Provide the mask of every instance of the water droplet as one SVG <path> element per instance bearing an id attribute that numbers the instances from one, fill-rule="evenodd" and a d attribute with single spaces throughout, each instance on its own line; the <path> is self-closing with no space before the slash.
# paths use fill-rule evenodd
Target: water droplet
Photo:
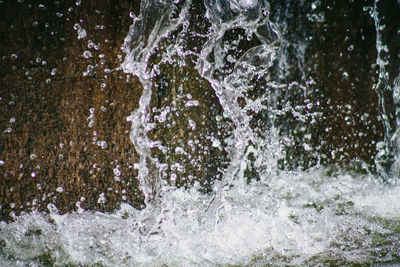
<path id="1" fill-rule="evenodd" d="M 11 133 L 12 131 L 11 127 L 9 127 L 3 131 L 5 132 L 3 133 Z"/>
<path id="2" fill-rule="evenodd" d="M 188 107 L 199 106 L 199 102 L 197 100 L 194 100 L 186 102 L 185 107 Z"/>
<path id="3" fill-rule="evenodd" d="M 56 75 L 57 71 L 57 68 L 53 68 L 51 71 L 51 75 L 53 76 Z"/>
<path id="4" fill-rule="evenodd" d="M 86 50 L 85 52 L 84 50 L 83 56 L 84 58 L 88 58 L 92 57 L 92 53 L 91 52 Z"/>
<path id="5" fill-rule="evenodd" d="M 106 203 L 106 198 L 104 193 L 101 193 L 99 196 L 98 201 L 96 201 L 100 204 L 102 204 Z"/>
<path id="6" fill-rule="evenodd" d="M 32 178 L 35 178 L 37 176 L 36 172 L 32 172 L 31 175 Z"/>
<path id="7" fill-rule="evenodd" d="M 105 28 L 105 26 L 103 25 L 97 25 L 93 28 L 96 30 L 104 30 Z"/>
<path id="8" fill-rule="evenodd" d="M 354 49 L 354 45 L 350 45 L 347 49 L 348 51 L 352 51 Z"/>
<path id="9" fill-rule="evenodd" d="M 57 187 L 56 190 L 58 193 L 62 193 L 64 191 L 62 187 Z"/>
<path id="10" fill-rule="evenodd" d="M 82 5 L 81 4 L 81 0 L 77 0 L 75 4 L 76 4 L 76 6 Z"/>
<path id="11" fill-rule="evenodd" d="M 4 166 L 5 165 L 5 161 L 4 160 L 0 160 L 0 166 Z"/>
<path id="12" fill-rule="evenodd" d="M 34 22 L 33 22 L 32 26 L 35 27 L 37 27 L 39 23 L 36 21 Z"/>
<path id="13" fill-rule="evenodd" d="M 55 214 L 58 213 L 58 209 L 55 204 L 51 203 L 50 202 L 47 206 L 47 208 L 51 214 Z"/>
<path id="14" fill-rule="evenodd" d="M 37 157 L 37 155 L 33 153 L 31 155 L 30 153 L 30 158 L 31 160 L 35 160 Z"/>
<path id="15" fill-rule="evenodd" d="M 98 145 L 103 149 L 107 149 L 108 147 L 108 145 L 106 141 L 99 141 Z"/>
<path id="16" fill-rule="evenodd" d="M 317 2 L 313 2 L 312 4 L 311 2 L 311 9 L 314 10 L 317 8 Z"/>
<path id="17" fill-rule="evenodd" d="M 83 29 L 77 22 L 74 26 L 74 28 L 77 32 L 78 33 L 78 37 L 79 41 L 81 39 L 83 39 L 87 37 L 87 33 L 85 29 Z"/>
<path id="18" fill-rule="evenodd" d="M 15 117 L 11 117 L 13 118 L 10 118 L 10 123 L 12 124 L 16 122 L 16 118 Z"/>
<path id="19" fill-rule="evenodd" d="M 117 167 L 113 169 L 113 171 L 114 175 L 119 177 L 121 175 L 121 171 L 118 169 L 118 165 Z"/>
<path id="20" fill-rule="evenodd" d="M 194 130 L 195 130 L 196 126 L 196 124 L 193 120 L 189 120 L 188 122 L 191 129 Z"/>

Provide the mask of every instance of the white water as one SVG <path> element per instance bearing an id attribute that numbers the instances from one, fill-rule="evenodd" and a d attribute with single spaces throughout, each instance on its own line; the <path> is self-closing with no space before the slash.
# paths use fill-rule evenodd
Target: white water
<path id="1" fill-rule="evenodd" d="M 156 216 L 155 225 L 140 221 L 148 210 L 139 211 L 126 204 L 122 205 L 120 210 L 111 214 L 84 212 L 77 214 L 56 215 L 28 214 L 17 218 L 16 222 L 11 224 L 2 223 L 0 237 L 7 245 L 2 248 L 5 255 L 11 255 L 19 261 L 2 259 L 0 263 L 23 266 L 48 251 L 59 264 L 100 264 L 108 266 L 187 266 L 264 265 L 268 263 L 298 265 L 332 262 L 362 263 L 390 260 L 400 256 L 400 187 L 387 187 L 376 183 L 374 177 L 352 177 L 348 174 L 329 178 L 322 169 L 313 171 L 275 176 L 268 184 L 254 183 L 250 185 L 237 181 L 231 189 L 224 192 L 224 201 L 218 209 L 216 222 L 201 210 L 210 200 L 210 196 L 206 196 L 193 189 L 189 191 L 173 190 L 169 194 L 162 212 Z"/>
<path id="2" fill-rule="evenodd" d="M 305 126 L 320 116 L 307 102 L 295 103 L 279 108 L 278 99 L 290 91 L 306 91 L 311 81 L 295 81 L 283 85 L 277 77 L 284 75 L 285 70 L 279 70 L 277 75 L 271 75 L 278 65 L 283 66 L 285 61 L 284 42 L 277 26 L 268 19 L 269 5 L 266 1 L 232 1 L 207 1 L 206 17 L 211 26 L 204 32 L 190 32 L 190 1 L 179 4 L 162 4 L 155 1 L 143 1 L 141 15 L 135 18 L 123 48 L 127 55 L 122 66 L 124 71 L 137 76 L 144 87 L 138 109 L 127 119 L 132 122 L 130 138 L 141 159 L 135 164 L 148 207 L 141 212 L 124 203 L 115 213 L 106 213 L 83 211 L 59 215 L 55 206 L 49 206 L 50 214 L 30 213 L 19 217 L 12 223 L 0 222 L 0 265 L 15 265 L 38 264 L 47 260 L 57 264 L 99 264 L 107 266 L 172 266 L 285 265 L 317 265 L 399 261 L 400 255 L 400 189 L 399 185 L 383 185 L 373 175 L 347 174 L 341 171 L 331 174 L 330 168 L 318 166 L 308 171 L 278 171 L 277 161 L 285 157 L 284 143 L 292 137 L 280 135 L 277 117 L 286 113 Z M 161 64 L 185 64 L 188 56 L 195 57 L 195 70 L 210 83 L 223 109 L 223 115 L 232 122 L 234 130 L 226 142 L 230 160 L 221 180 L 216 180 L 211 194 L 200 193 L 197 184 L 188 190 L 168 185 L 162 172 L 166 166 L 159 159 L 152 157 L 151 150 L 161 145 L 147 135 L 154 126 L 150 119 L 151 99 L 154 88 L 153 78 L 160 74 L 158 70 Z M 223 36 L 232 29 L 243 29 L 247 39 L 258 38 L 259 43 L 236 56 L 229 53 L 238 48 L 237 36 L 226 43 Z M 251 161 L 248 157 L 250 150 L 254 156 L 254 164 L 258 169 L 259 181 L 246 182 L 244 171 Z M 161 43 L 171 36 L 178 36 L 165 45 L 161 63 L 154 64 L 150 59 Z M 263 91 L 255 100 L 248 97 L 247 92 L 253 90 L 253 79 L 264 81 Z M 203 38 L 197 49 L 188 49 L 185 42 L 191 33 Z M 254 115 L 267 112 L 268 126 L 251 124 Z M 315 150 L 307 142 L 311 137 L 304 140 L 304 151 Z M 237 103 L 240 98 L 246 99 L 244 106 Z"/>

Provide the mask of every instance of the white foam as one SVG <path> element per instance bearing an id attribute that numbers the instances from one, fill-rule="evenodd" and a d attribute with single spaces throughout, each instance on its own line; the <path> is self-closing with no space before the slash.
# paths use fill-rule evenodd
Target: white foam
<path id="1" fill-rule="evenodd" d="M 393 249 L 389 252 L 388 257 L 400 255 L 398 233 L 400 205 L 400 186 L 390 187 L 376 184 L 372 177 L 352 177 L 348 175 L 342 175 L 335 178 L 324 175 L 324 170 L 316 170 L 309 173 L 286 174 L 272 178 L 268 184 L 256 183 L 248 185 L 238 179 L 231 189 L 223 192 L 221 204 L 215 213 L 205 208 L 212 196 L 200 194 L 195 188 L 188 191 L 177 189 L 168 191 L 164 196 L 161 210 L 149 210 L 139 211 L 124 203 L 119 211 L 110 214 L 86 212 L 61 215 L 28 214 L 18 218 L 16 222 L 8 224 L 1 223 L 0 239 L 5 241 L 2 257 L 9 255 L 26 263 L 32 262 L 47 250 L 53 256 L 57 263 L 90 264 L 98 263 L 108 266 L 122 265 L 147 266 L 189 266 L 242 265 L 258 262 L 278 264 L 301 265 L 314 261 L 326 261 L 339 259 L 345 262 L 366 263 L 376 259 L 374 255 L 386 250 L 385 244 L 392 244 Z"/>

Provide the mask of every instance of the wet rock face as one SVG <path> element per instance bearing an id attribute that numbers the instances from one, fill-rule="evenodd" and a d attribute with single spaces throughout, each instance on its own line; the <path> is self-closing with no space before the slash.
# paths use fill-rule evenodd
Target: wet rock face
<path id="1" fill-rule="evenodd" d="M 120 49 L 132 21 L 130 11 L 139 14 L 140 1 L 99 1 L 70 1 L 72 2 L 53 1 L 43 4 L 33 4 L 22 1 L 1 1 L 0 6 L 0 176 L 0 217 L 5 220 L 14 213 L 34 210 L 47 211 L 49 203 L 54 203 L 60 212 L 84 209 L 111 211 L 122 202 L 127 202 L 138 208 L 143 207 L 143 195 L 140 189 L 134 164 L 139 157 L 129 139 L 130 123 L 125 119 L 137 106 L 143 89 L 138 79 L 116 70 L 126 55 Z M 308 168 L 319 164 L 348 164 L 356 160 L 367 163 L 367 169 L 374 170 L 376 143 L 384 138 L 384 129 L 378 118 L 378 97 L 372 86 L 377 82 L 376 51 L 376 33 L 374 21 L 362 5 L 373 6 L 372 1 L 362 4 L 354 2 L 306 3 L 302 1 L 270 1 L 270 19 L 278 25 L 286 43 L 281 44 L 287 62 L 278 62 L 270 76 L 287 85 L 283 94 L 277 96 L 277 109 L 283 110 L 288 103 L 296 103 L 321 115 L 300 121 L 288 113 L 278 117 L 274 123 L 280 123 L 280 134 L 292 139 L 285 147 L 286 158 L 279 163 L 282 169 Z M 151 149 L 152 157 L 157 159 L 162 179 L 173 185 L 191 187 L 197 180 L 204 191 L 210 191 L 213 179 L 220 179 L 230 161 L 225 142 L 232 131 L 232 124 L 226 117 L 210 83 L 199 75 L 192 60 L 188 58 L 159 64 L 159 74 L 152 79 L 150 122 L 156 126 L 147 134 L 157 145 Z M 203 21 L 205 8 L 201 1 L 193 1 L 190 11 L 192 32 L 208 34 L 209 22 Z M 266 112 L 253 115 L 250 127 L 257 128 L 262 136 L 272 125 Z M 241 41 L 231 54 L 238 59 L 246 50 L 261 44 L 255 37 L 252 41 Z M 255 99 L 269 90 L 264 79 L 245 97 Z M 188 37 L 185 45 L 193 51 L 204 41 L 201 37 Z M 242 29 L 232 29 L 224 38 L 246 40 Z M 249 152 L 249 164 L 244 176 L 251 178 L 258 175 Z M 394 114 L 394 105 L 390 94 L 386 93 L 388 114 Z M 390 68 L 391 78 L 397 74 L 399 57 Z M 162 49 L 154 54 L 151 62 L 159 62 L 163 53 Z M 388 31 L 385 40 L 395 40 L 396 32 Z M 239 105 L 246 106 L 245 100 L 238 97 Z M 395 49 L 391 49 L 391 59 L 396 58 Z M 233 67 L 228 64 L 226 72 L 231 72 Z M 395 115 L 390 118 L 395 129 Z M 388 17 L 396 17 L 393 12 Z"/>
<path id="2" fill-rule="evenodd" d="M 57 1 L 49 1 L 43 5 L 12 1 L 6 1 L 0 4 L 1 41 L 0 120 L 0 217 L 5 220 L 13 213 L 17 214 L 21 211 L 46 210 L 49 203 L 54 203 L 60 212 L 83 209 L 110 211 L 123 201 L 140 208 L 143 199 L 133 166 L 136 158 L 133 147 L 129 140 L 130 125 L 125 119 L 137 106 L 141 91 L 140 83 L 119 71 L 109 71 L 118 67 L 124 56 L 120 50 L 125 34 L 131 23 L 129 12 L 138 9 L 137 4 L 125 2 L 110 2 L 82 1 L 66 3 Z"/>
<path id="3" fill-rule="evenodd" d="M 376 64 L 376 31 L 373 17 L 369 13 L 367 7 L 373 8 L 373 1 L 362 2 L 356 1 L 333 1 L 328 4 L 318 1 L 310 2 L 271 1 L 273 19 L 281 22 L 283 35 L 288 42 L 287 52 L 289 56 L 287 80 L 304 80 L 311 76 L 315 83 L 311 88 L 311 103 L 318 103 L 318 112 L 322 113 L 317 124 L 308 130 L 312 135 L 313 142 L 318 151 L 319 159 L 322 164 L 348 164 L 355 161 L 366 162 L 369 170 L 375 170 L 376 143 L 384 138 L 384 129 L 379 117 L 379 104 L 377 92 L 373 89 L 378 79 L 378 68 Z M 303 134 L 295 138 L 296 145 L 291 149 L 295 154 L 306 155 L 306 159 L 311 157 L 315 163 L 314 156 L 295 149 L 303 143 Z M 389 92 L 386 97 L 389 106 L 394 106 Z M 394 112 L 388 110 L 388 115 Z"/>
<path id="4" fill-rule="evenodd" d="M 224 139 L 228 136 L 231 125 L 223 116 L 223 111 L 209 82 L 200 76 L 190 63 L 186 66 L 182 67 L 167 64 L 160 69 L 161 74 L 155 81 L 155 88 L 152 98 L 152 105 L 151 120 L 156 126 L 149 134 L 152 140 L 161 144 L 152 150 L 152 157 L 157 159 L 165 166 L 162 172 L 162 178 L 177 186 L 190 186 L 197 181 L 205 191 L 210 190 L 214 179 L 222 179 L 223 172 L 229 163 Z"/>

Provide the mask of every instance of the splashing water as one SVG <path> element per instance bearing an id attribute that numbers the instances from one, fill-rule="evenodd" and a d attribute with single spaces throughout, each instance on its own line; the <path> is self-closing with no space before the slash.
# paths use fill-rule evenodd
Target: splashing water
<path id="1" fill-rule="evenodd" d="M 201 5 L 202 11 L 196 10 L 198 4 L 194 1 L 142 1 L 140 16 L 134 17 L 123 47 L 126 56 L 121 69 L 138 77 L 143 87 L 138 109 L 127 118 L 132 123 L 130 138 L 140 159 L 135 165 L 142 190 L 146 198 L 146 208 L 139 211 L 124 203 L 116 213 L 92 213 L 80 210 L 78 213 L 59 215 L 56 207 L 49 207 L 50 215 L 31 213 L 17 217 L 14 223 L 1 222 L 0 241 L 0 264 L 25 266 L 33 262 L 55 264 L 98 264 L 108 266 L 226 266 L 237 265 L 262 266 L 270 264 L 285 265 L 346 265 L 351 263 L 394 262 L 400 259 L 400 189 L 395 182 L 390 186 L 378 182 L 372 174 L 346 174 L 343 170 L 332 174 L 332 170 L 319 165 L 318 149 L 312 142 L 312 129 L 322 115 L 312 96 L 313 80 L 309 79 L 284 83 L 286 55 L 284 39 L 278 26 L 269 19 L 270 4 L 263 0 L 210 0 Z M 290 161 L 303 160 L 300 156 L 288 154 L 294 135 L 300 135 L 304 141 L 301 150 L 314 167 L 307 170 L 281 168 Z M 212 92 L 208 98 L 216 98 L 211 117 L 195 117 L 205 105 L 194 93 L 203 89 Z M 175 126 L 190 126 L 171 135 L 176 141 L 163 139 L 162 133 L 175 130 Z M 399 77 L 394 81 L 393 94 L 398 104 Z M 215 130 L 202 133 L 204 120 L 212 124 Z M 219 165 L 213 172 L 204 171 L 214 166 L 199 163 L 199 159 Z M 208 183 L 202 183 L 199 174 L 211 173 Z M 171 78 L 166 73 L 168 69 L 176 75 Z M 187 159 L 193 169 L 182 163 Z M 113 174 L 119 176 L 117 167 Z M 380 64 L 382 72 L 386 64 Z"/>
<path id="2" fill-rule="evenodd" d="M 268 185 L 257 182 L 250 184 L 236 180 L 225 196 L 215 215 L 204 213 L 199 207 L 210 201 L 210 196 L 204 195 L 194 188 L 188 191 L 181 189 L 173 190 L 164 201 L 163 211 L 156 215 L 156 225 L 150 225 L 141 220 L 145 211 L 139 211 L 126 204 L 114 214 L 90 213 L 58 215 L 28 214 L 17 218 L 15 223 L 1 225 L 2 254 L 8 256 L 1 259 L 2 265 L 15 264 L 22 266 L 35 260 L 39 262 L 45 260 L 56 263 L 138 266 L 183 266 L 250 265 L 264 266 L 269 263 L 297 265 L 365 263 L 369 262 L 398 260 L 400 253 L 399 230 L 400 222 L 399 187 L 388 188 L 375 182 L 373 177 L 355 178 L 348 175 L 341 175 L 327 179 L 326 174 L 321 170 L 272 178 Z"/>

